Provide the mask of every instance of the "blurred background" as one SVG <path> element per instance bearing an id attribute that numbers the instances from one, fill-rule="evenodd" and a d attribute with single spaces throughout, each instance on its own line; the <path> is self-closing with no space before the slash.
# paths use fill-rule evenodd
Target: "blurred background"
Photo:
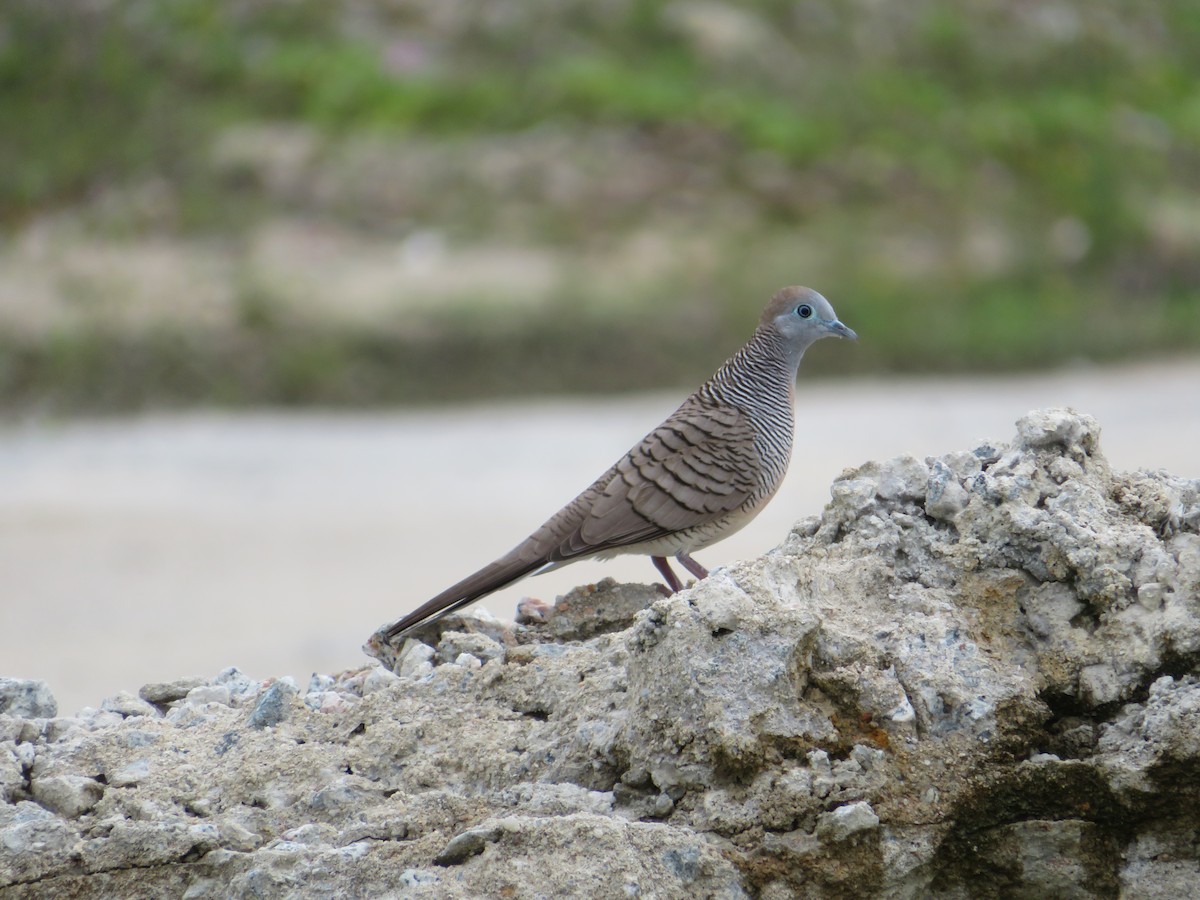
<path id="1" fill-rule="evenodd" d="M 797 0 L 739 4 L 700 0 L 372 0 L 2 0 L 0 25 L 0 674 L 47 677 L 61 697 L 93 704 L 116 688 L 237 663 L 259 676 L 354 664 L 366 633 L 511 546 L 662 417 L 746 337 L 769 293 L 790 282 L 817 286 L 863 338 L 856 346 L 821 344 L 804 362 L 801 417 L 825 413 L 821 464 L 801 465 L 804 494 L 737 552 L 752 556 L 779 542 L 792 519 L 818 511 L 831 476 L 870 457 L 943 452 L 977 438 L 1007 439 L 1014 419 L 1036 404 L 1093 401 L 1126 464 L 1197 469 L 1181 440 L 1200 415 L 1200 19 L 1191 0 L 1016 2 Z M 542 595 L 625 569 L 581 568 L 533 584 Z M 651 577 L 643 560 L 627 576 Z"/>

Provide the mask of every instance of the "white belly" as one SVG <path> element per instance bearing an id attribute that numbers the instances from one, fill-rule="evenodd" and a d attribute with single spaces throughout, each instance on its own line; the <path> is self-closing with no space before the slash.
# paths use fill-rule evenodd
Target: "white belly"
<path id="1" fill-rule="evenodd" d="M 718 542 L 742 529 L 755 517 L 764 504 L 759 503 L 754 509 L 742 508 L 724 519 L 701 525 L 685 531 L 641 543 L 616 548 L 598 553 L 595 558 L 608 559 L 618 555 L 643 555 L 663 557 L 670 557 L 681 551 L 690 554 Z"/>

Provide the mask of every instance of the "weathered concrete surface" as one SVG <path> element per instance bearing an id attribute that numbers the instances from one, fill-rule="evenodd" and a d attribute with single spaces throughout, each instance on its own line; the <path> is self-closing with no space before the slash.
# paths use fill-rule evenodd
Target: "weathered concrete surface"
<path id="1" fill-rule="evenodd" d="M 822 517 L 800 522 L 782 546 L 757 562 L 717 571 L 699 586 L 663 600 L 648 588 L 600 583 L 520 625 L 461 615 L 384 658 L 400 675 L 375 665 L 295 686 L 287 678 L 264 685 L 229 669 L 210 682 L 166 682 L 114 697 L 76 718 L 0 717 L 0 897 L 514 896 L 679 897 L 1181 897 L 1200 881 L 1200 677 L 1200 484 L 1163 473 L 1113 474 L 1100 453 L 1097 423 L 1072 411 L 1049 410 L 1023 417 L 1014 443 L 872 464 L 844 472 Z M 647 608 L 632 618 L 598 616 L 610 591 L 628 606 L 640 590 Z"/>

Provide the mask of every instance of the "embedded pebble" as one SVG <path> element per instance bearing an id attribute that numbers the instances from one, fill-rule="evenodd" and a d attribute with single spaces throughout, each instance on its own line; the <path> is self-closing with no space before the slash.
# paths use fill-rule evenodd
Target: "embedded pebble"
<path id="1" fill-rule="evenodd" d="M 88 729 L 93 731 L 111 728 L 121 725 L 126 718 L 122 714 L 109 710 L 93 710 L 86 716 L 81 717 Z"/>
<path id="2" fill-rule="evenodd" d="M 505 652 L 502 644 L 484 634 L 447 631 L 442 633 L 437 649 L 439 660 L 452 662 L 465 655 L 473 657 L 480 662 L 503 657 Z"/>
<path id="3" fill-rule="evenodd" d="M 330 675 L 318 673 L 313 673 L 305 690 L 305 694 L 322 693 L 332 690 L 337 681 Z"/>
<path id="4" fill-rule="evenodd" d="M 220 684 L 205 684 L 192 689 L 188 692 L 185 699 L 189 705 L 198 706 L 210 703 L 214 703 L 226 706 L 230 705 L 232 697 L 228 686 Z"/>
<path id="5" fill-rule="evenodd" d="M 374 665 L 369 671 L 362 683 L 362 695 L 365 697 L 379 690 L 399 682 L 399 676 L 382 666 Z"/>
<path id="6" fill-rule="evenodd" d="M 1066 408 L 1031 411 L 1017 421 L 1017 433 L 1020 446 L 1033 449 L 1058 447 L 1067 449 L 1078 447 L 1090 453 L 1098 442 L 1100 431 L 1099 425 L 1093 417 Z"/>
<path id="7" fill-rule="evenodd" d="M 259 699 L 248 720 L 252 728 L 263 728 L 278 725 L 288 717 L 290 710 L 290 699 L 298 694 L 298 689 L 292 679 L 284 677 L 276 681 L 269 686 Z"/>
<path id="8" fill-rule="evenodd" d="M 238 667 L 228 667 L 220 672 L 213 680 L 215 684 L 227 687 L 230 693 L 231 701 L 235 703 L 241 703 L 247 698 L 258 694 L 262 688 L 261 683 L 248 677 Z"/>
<path id="9" fill-rule="evenodd" d="M 131 763 L 108 777 L 109 784 L 114 787 L 134 787 L 150 775 L 150 761 L 146 758 L 141 758 Z"/>
<path id="10" fill-rule="evenodd" d="M 1162 606 L 1165 593 L 1164 585 L 1154 582 L 1142 584 L 1137 590 L 1137 598 L 1139 603 L 1146 609 L 1151 611 L 1158 610 Z"/>
<path id="11" fill-rule="evenodd" d="M 398 880 L 401 886 L 406 887 L 417 887 L 435 885 L 441 878 L 434 873 L 427 870 L 419 869 L 407 869 L 400 873 Z"/>
<path id="12" fill-rule="evenodd" d="M 200 677 L 190 677 L 177 679 L 165 682 L 154 682 L 143 685 L 138 692 L 141 698 L 151 704 L 164 705 L 185 698 L 191 690 L 206 684 L 207 680 Z"/>
<path id="13" fill-rule="evenodd" d="M 471 857 L 482 853 L 487 844 L 498 841 L 504 831 L 497 825 L 489 825 L 470 829 L 457 835 L 449 841 L 445 847 L 433 860 L 434 864 L 445 867 L 461 864 Z"/>
<path id="14" fill-rule="evenodd" d="M 959 513 L 967 506 L 969 495 L 959 482 L 958 477 L 951 468 L 940 460 L 935 460 L 930 468 L 930 473 L 926 488 L 924 503 L 926 513 L 934 519 L 952 522 Z"/>
<path id="15" fill-rule="evenodd" d="M 662 818 L 671 814 L 674 809 L 675 804 L 673 799 L 667 793 L 661 793 L 655 799 L 652 807 L 653 815 Z"/>
<path id="16" fill-rule="evenodd" d="M 880 821 L 868 801 L 858 801 L 837 808 L 818 817 L 816 834 L 824 843 L 839 843 L 856 834 L 874 829 L 878 826 Z"/>
<path id="17" fill-rule="evenodd" d="M 91 810 L 104 795 L 104 785 L 93 778 L 74 774 L 41 777 L 32 780 L 30 792 L 34 800 L 46 808 L 66 818 L 74 819 Z"/>
<path id="18" fill-rule="evenodd" d="M 335 841 L 338 835 L 337 829 L 328 824 L 318 823 L 308 823 L 285 832 L 282 836 L 284 840 L 301 844 L 310 845 L 330 844 Z"/>
<path id="19" fill-rule="evenodd" d="M 882 499 L 891 501 L 902 500 L 921 500 L 925 498 L 927 484 L 930 477 L 929 468 L 921 461 L 911 456 L 902 456 L 882 464 L 879 468 L 877 494 Z"/>
<path id="20" fill-rule="evenodd" d="M 77 717 L 58 717 L 47 720 L 42 735 L 47 743 L 54 743 L 66 737 L 83 726 L 83 720 Z"/>
<path id="21" fill-rule="evenodd" d="M 431 673 L 434 667 L 432 662 L 436 653 L 435 648 L 410 638 L 401 652 L 396 667 L 396 674 L 402 678 L 419 679 Z"/>
<path id="22" fill-rule="evenodd" d="M 134 716 L 159 716 L 158 710 L 150 703 L 143 699 L 128 692 L 122 691 L 102 701 L 101 706 L 102 710 L 116 713 L 126 718 Z"/>

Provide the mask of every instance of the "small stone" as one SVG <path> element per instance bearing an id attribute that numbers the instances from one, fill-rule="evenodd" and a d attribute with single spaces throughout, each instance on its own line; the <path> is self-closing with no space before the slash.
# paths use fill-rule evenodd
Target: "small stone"
<path id="1" fill-rule="evenodd" d="M 1109 664 L 1097 664 L 1084 667 L 1080 672 L 1079 679 L 1079 698 L 1091 706 L 1098 706 L 1113 702 L 1120 698 L 1121 690 L 1120 681 L 1114 669 Z"/>
<path id="2" fill-rule="evenodd" d="M 818 817 L 816 832 L 823 843 L 840 843 L 855 834 L 877 828 L 880 820 L 867 801 L 857 801 L 837 808 Z"/>
<path id="3" fill-rule="evenodd" d="M 1083 473 L 1083 469 L 1078 463 L 1071 459 L 1063 457 L 1058 457 L 1052 461 L 1048 469 L 1049 473 L 1057 483 L 1061 484 L 1070 479 L 1080 477 Z"/>
<path id="4" fill-rule="evenodd" d="M 831 485 L 831 505 L 837 509 L 845 519 L 851 520 L 857 517 L 873 503 L 877 493 L 878 481 L 867 477 L 840 478 Z"/>
<path id="5" fill-rule="evenodd" d="M 1032 411 L 1021 418 L 1016 422 L 1019 444 L 1030 449 L 1059 447 L 1066 449 L 1077 447 L 1089 454 L 1098 446 L 1100 427 L 1094 418 L 1069 408 L 1052 408 Z"/>
<path id="6" fill-rule="evenodd" d="M 480 661 L 503 658 L 505 652 L 502 645 L 487 635 L 447 631 L 442 634 L 438 647 L 438 658 L 444 661 L 455 661 L 464 655 L 469 655 Z"/>
<path id="7" fill-rule="evenodd" d="M 223 685 L 229 689 L 231 701 L 237 703 L 249 696 L 257 694 L 261 688 L 261 684 L 247 676 L 236 667 L 228 667 L 220 672 L 213 680 L 214 684 Z"/>
<path id="8" fill-rule="evenodd" d="M 371 851 L 372 841 L 363 840 L 347 844 L 337 849 L 336 852 L 337 856 L 349 860 L 357 860 L 367 856 Z"/>
<path id="9" fill-rule="evenodd" d="M 207 683 L 205 679 L 199 677 L 179 678 L 169 682 L 156 682 L 143 685 L 138 692 L 141 698 L 151 704 L 164 705 L 185 698 L 190 691 Z"/>
<path id="10" fill-rule="evenodd" d="M 73 717 L 57 717 L 48 720 L 43 731 L 44 736 L 47 743 L 55 743 L 61 740 L 72 732 L 78 730 L 83 724 L 81 719 Z"/>
<path id="11" fill-rule="evenodd" d="M 0 713 L 19 718 L 51 718 L 57 715 L 58 709 L 57 703 L 46 682 L 33 679 L 0 678 Z"/>
<path id="12" fill-rule="evenodd" d="M 399 880 L 400 885 L 404 887 L 413 887 L 426 886 L 435 884 L 440 880 L 439 876 L 434 873 L 427 870 L 419 869 L 407 869 L 400 873 Z"/>
<path id="13" fill-rule="evenodd" d="M 335 680 L 331 675 L 317 673 L 313 673 L 305 691 L 306 694 L 321 693 L 331 690 L 335 685 Z"/>
<path id="14" fill-rule="evenodd" d="M 879 749 L 864 745 L 856 744 L 852 749 L 850 756 L 856 762 L 857 762 L 862 770 L 868 772 L 873 770 L 884 758 L 884 752 Z"/>
<path id="15" fill-rule="evenodd" d="M 33 779 L 31 786 L 31 795 L 36 802 L 66 818 L 75 819 L 91 810 L 104 795 L 104 786 L 93 778 L 79 775 L 61 775 Z"/>
<path id="16" fill-rule="evenodd" d="M 1171 676 L 1165 675 L 1156 679 L 1151 684 L 1149 690 L 1149 697 L 1154 700 L 1161 701 L 1165 700 L 1176 686 L 1175 679 Z"/>
<path id="17" fill-rule="evenodd" d="M 109 776 L 109 784 L 114 787 L 131 787 L 135 786 L 147 778 L 150 773 L 150 764 L 148 759 L 142 758 L 124 767 L 117 772 Z"/>
<path id="18" fill-rule="evenodd" d="M 382 666 L 372 666 L 362 683 L 362 695 L 365 697 L 399 681 L 399 676 Z"/>
<path id="19" fill-rule="evenodd" d="M 1029 762 L 1033 764 L 1054 763 L 1061 762 L 1060 757 L 1052 753 L 1041 752 L 1032 754 L 1029 758 Z"/>
<path id="20" fill-rule="evenodd" d="M 921 500 L 925 497 L 927 483 L 930 477 L 929 469 L 924 463 L 909 455 L 905 455 L 881 464 L 879 471 L 877 493 L 880 498 L 888 501 Z"/>
<path id="21" fill-rule="evenodd" d="M 954 472 L 945 464 L 939 460 L 935 460 L 930 470 L 930 475 L 927 482 L 924 503 L 926 513 L 933 518 L 942 521 L 952 522 L 967 505 L 969 500 L 969 495 L 959 482 Z"/>
<path id="22" fill-rule="evenodd" d="M 220 844 L 220 829 L 216 824 L 204 822 L 189 826 L 187 830 L 188 837 L 194 842 L 192 846 L 197 849 L 215 849 Z"/>
<path id="23" fill-rule="evenodd" d="M 35 761 L 37 754 L 37 748 L 33 743 L 27 742 L 22 742 L 11 749 L 15 758 L 22 768 L 27 770 L 31 769 Z"/>
<path id="24" fill-rule="evenodd" d="M 975 448 L 972 452 L 975 457 L 979 460 L 981 466 L 991 465 L 998 461 L 1001 457 L 1001 451 L 989 443 L 983 443 Z"/>
<path id="25" fill-rule="evenodd" d="M 222 884 L 218 879 L 208 878 L 202 878 L 194 881 L 190 884 L 182 896 L 182 900 L 205 900 L 222 896 Z M 211 855 L 206 859 L 211 860 Z"/>
<path id="26" fill-rule="evenodd" d="M 45 861 L 67 856 L 78 841 L 77 830 L 54 812 L 28 800 L 22 800 L 11 806 L 0 806 L 0 877 L 6 885 L 0 892 L 7 894 L 15 876 L 39 875 L 45 872 Z"/>
<path id="27" fill-rule="evenodd" d="M 88 717 L 87 724 L 88 729 L 93 731 L 116 727 L 121 725 L 124 721 L 124 716 L 118 713 L 107 710 L 99 710 Z"/>
<path id="28" fill-rule="evenodd" d="M 400 654 L 396 666 L 396 674 L 404 678 L 419 679 L 432 672 L 433 668 L 432 660 L 436 651 L 428 645 L 410 638 Z"/>
<path id="29" fill-rule="evenodd" d="M 199 706 L 209 703 L 215 703 L 227 706 L 231 704 L 231 694 L 229 688 L 223 685 L 211 684 L 204 684 L 189 691 L 186 697 L 186 702 L 193 706 Z"/>
<path id="30" fill-rule="evenodd" d="M 638 766 L 625 771 L 621 776 L 621 782 L 626 785 L 633 787 L 643 787 L 650 783 L 650 774 L 648 770 L 643 767 Z"/>
<path id="31" fill-rule="evenodd" d="M 1160 583 L 1153 582 L 1142 584 L 1137 591 L 1137 597 L 1138 603 L 1146 609 L 1152 611 L 1160 609 L 1162 605 L 1165 592 L 1165 587 Z"/>
<path id="32" fill-rule="evenodd" d="M 172 706 L 164 717 L 165 721 L 175 726 L 185 728 L 196 727 L 212 720 L 214 716 L 210 714 L 203 712 L 201 706 L 194 706 L 189 703 L 180 703 Z"/>
<path id="33" fill-rule="evenodd" d="M 926 460 L 927 464 L 933 465 L 935 461 L 950 470 L 955 478 L 961 482 L 972 477 L 981 470 L 981 459 L 974 452 L 963 450 L 949 451 L 936 459 L 931 458 Z"/>
<path id="34" fill-rule="evenodd" d="M 827 752 L 820 749 L 814 749 L 807 752 L 807 758 L 810 768 L 819 773 L 827 774 L 832 772 L 832 766 Z"/>
<path id="35" fill-rule="evenodd" d="M 17 742 L 25 727 L 25 723 L 23 720 L 6 715 L 0 714 L 0 742 Z"/>
<path id="36" fill-rule="evenodd" d="M 493 843 L 499 840 L 502 830 L 497 824 L 470 829 L 452 838 L 441 852 L 433 860 L 434 864 L 445 867 L 460 864 L 472 857 L 481 854 L 488 843 Z"/>
<path id="37" fill-rule="evenodd" d="M 329 691 L 324 694 L 320 705 L 317 710 L 328 715 L 328 713 L 341 712 L 349 708 L 359 702 L 359 698 L 352 695 L 348 695 L 333 691 Z"/>
<path id="38" fill-rule="evenodd" d="M 124 745 L 132 749 L 136 749 L 152 745 L 158 741 L 159 735 L 150 732 L 138 730 L 129 730 L 124 737 Z"/>
<path id="39" fill-rule="evenodd" d="M 298 827 L 285 832 L 282 836 L 285 840 L 311 846 L 332 844 L 338 838 L 338 830 L 331 825 L 323 823 L 307 823 Z"/>
<path id="40" fill-rule="evenodd" d="M 680 799 L 686 791 L 678 767 L 669 762 L 663 761 L 651 766 L 650 775 L 655 786 L 675 800 Z"/>
<path id="41" fill-rule="evenodd" d="M 101 709 L 105 711 L 114 712 L 126 718 L 137 716 L 157 716 L 158 712 L 155 707 L 145 700 L 126 691 L 122 691 L 102 701 Z"/>
<path id="42" fill-rule="evenodd" d="M 655 799 L 652 810 L 654 816 L 661 818 L 668 816 L 673 812 L 675 804 L 670 795 L 664 792 L 659 794 Z"/>
<path id="43" fill-rule="evenodd" d="M 696 591 L 693 602 L 694 606 L 706 625 L 714 635 L 733 632 L 737 630 L 748 611 L 745 596 L 739 592 L 730 592 L 725 589 L 727 582 L 723 584 L 719 575 L 713 575 L 704 582 L 706 589 Z"/>
<path id="44" fill-rule="evenodd" d="M 256 849 L 263 841 L 258 835 L 235 822 L 226 821 L 219 824 L 219 831 L 222 845 L 229 849 L 245 852 Z"/>
<path id="45" fill-rule="evenodd" d="M 270 685 L 258 701 L 249 718 L 249 726 L 261 729 L 279 724 L 287 718 L 290 710 L 289 698 L 298 695 L 298 690 L 290 678 L 281 678 Z"/>

